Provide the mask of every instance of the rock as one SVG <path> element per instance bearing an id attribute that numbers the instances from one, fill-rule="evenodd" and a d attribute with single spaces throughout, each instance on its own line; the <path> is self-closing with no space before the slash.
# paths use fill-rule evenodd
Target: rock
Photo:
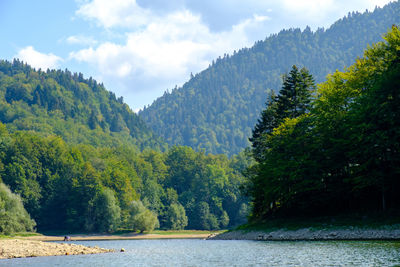
<path id="1" fill-rule="evenodd" d="M 51 243 L 38 241 L 26 240 L 6 240 L 0 240 L 0 259 L 4 258 L 27 257 L 46 256 L 65 255 L 88 254 L 100 253 L 109 252 L 113 251 L 109 249 L 95 248 L 88 248 L 82 245 L 59 243 Z"/>
<path id="2" fill-rule="evenodd" d="M 382 240 L 387 239 L 396 240 L 400 240 L 400 229 L 389 228 L 384 230 L 380 229 L 361 229 L 352 227 L 349 229 L 334 229 L 330 230 L 328 229 L 313 231 L 307 228 L 301 229 L 295 231 L 285 230 L 281 230 L 269 232 L 264 232 L 256 231 L 252 232 L 234 231 L 223 233 L 211 238 L 215 240 L 351 240 L 355 239 L 364 240 Z"/>

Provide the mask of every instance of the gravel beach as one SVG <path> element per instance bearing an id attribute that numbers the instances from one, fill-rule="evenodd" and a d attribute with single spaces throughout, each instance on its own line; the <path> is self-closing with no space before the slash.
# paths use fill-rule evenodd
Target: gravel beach
<path id="1" fill-rule="evenodd" d="M 113 252 L 113 250 L 96 247 L 86 247 L 86 246 L 68 243 L 54 243 L 38 241 L 29 240 L 13 239 L 2 239 L 0 242 L 0 259 L 28 257 L 47 256 L 67 255 L 88 254 L 104 253 L 109 252 Z"/>

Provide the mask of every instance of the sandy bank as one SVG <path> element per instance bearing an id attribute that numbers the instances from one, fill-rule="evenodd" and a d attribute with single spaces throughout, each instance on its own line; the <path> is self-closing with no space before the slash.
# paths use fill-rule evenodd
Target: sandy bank
<path id="1" fill-rule="evenodd" d="M 132 234 L 114 235 L 109 234 L 81 235 L 69 235 L 73 241 L 84 241 L 105 240 L 123 240 L 146 239 L 203 239 L 207 238 L 210 234 L 209 233 L 187 234 L 144 234 L 130 233 Z M 49 241 L 60 241 L 64 240 L 64 236 L 46 236 L 36 236 L 22 237 L 20 238 L 26 240 Z"/>
<path id="2" fill-rule="evenodd" d="M 317 240 L 400 240 L 400 229 L 375 230 L 354 228 L 348 229 L 330 229 L 316 230 L 308 228 L 303 228 L 305 229 L 292 230 L 262 231 L 233 231 L 220 234 L 208 239 L 219 240 L 265 240 L 276 241 Z"/>
<path id="3" fill-rule="evenodd" d="M 107 252 L 111 252 L 114 250 L 105 249 L 97 247 L 86 247 L 86 246 L 68 243 L 50 243 L 39 241 L 30 240 L 12 239 L 0 239 L 0 259 L 11 258 L 29 257 L 46 256 L 66 255 L 89 254 L 103 253 Z"/>

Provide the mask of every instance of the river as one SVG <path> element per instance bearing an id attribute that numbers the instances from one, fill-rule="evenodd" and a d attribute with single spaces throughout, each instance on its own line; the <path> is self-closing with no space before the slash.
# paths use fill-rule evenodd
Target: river
<path id="1" fill-rule="evenodd" d="M 91 255 L 61 256 L 43 257 L 0 260 L 0 266 L 128 266 L 393 266 L 400 265 L 400 242 L 376 241 L 244 241 L 205 240 L 187 239 L 182 240 L 176 239 L 169 239 L 165 240 L 124 240 L 102 241 L 83 241 L 74 243 L 90 246 L 97 246 L 105 248 L 112 248 L 119 252 L 122 247 L 126 252 L 121 252 Z"/>

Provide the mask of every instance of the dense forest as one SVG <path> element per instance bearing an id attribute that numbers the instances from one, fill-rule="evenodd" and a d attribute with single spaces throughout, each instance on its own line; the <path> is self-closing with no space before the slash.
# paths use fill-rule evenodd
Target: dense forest
<path id="1" fill-rule="evenodd" d="M 117 229 L 150 230 L 156 227 L 163 229 L 217 229 L 240 224 L 245 221 L 249 210 L 247 198 L 241 196 L 239 188 L 243 181 L 242 171 L 249 165 L 250 159 L 243 153 L 230 159 L 223 155 L 214 156 L 195 151 L 188 147 L 172 147 L 168 150 L 163 142 L 152 134 L 146 126 L 123 102 L 93 79 L 84 79 L 81 75 L 59 70 L 38 71 L 15 59 L 13 63 L 0 61 L 0 164 L 0 233 L 34 229 L 35 224 L 38 230 L 99 231 L 113 232 Z"/>
<path id="2" fill-rule="evenodd" d="M 12 62 L 0 60 L 0 122 L 6 124 L 8 129 L 13 132 L 17 130 L 32 131 L 39 133 L 43 136 L 52 135 L 61 136 L 66 142 L 75 144 L 84 143 L 99 146 L 134 145 L 140 150 L 148 147 L 160 150 L 167 148 L 163 141 L 155 136 L 142 120 L 124 103 L 122 97 L 117 99 L 114 93 L 107 91 L 102 84 L 97 83 L 93 78 L 85 79 L 82 74 L 72 73 L 67 70 L 36 70 L 16 59 Z"/>
<path id="3" fill-rule="evenodd" d="M 94 80 L 66 70 L 36 70 L 20 61 L 0 61 L 0 233 L 8 234 L 20 231 L 30 231 L 36 227 L 39 231 L 59 230 L 64 231 L 111 232 L 121 229 L 144 231 L 155 229 L 222 229 L 245 223 L 248 215 L 255 222 L 282 215 L 287 216 L 329 215 L 347 212 L 388 211 L 398 209 L 400 201 L 397 191 L 400 185 L 400 143 L 400 30 L 394 25 L 381 42 L 371 46 L 351 65 L 366 43 L 371 43 L 393 22 L 398 22 L 400 3 L 394 2 L 381 9 L 362 14 L 354 13 L 339 21 L 326 30 L 311 31 L 289 30 L 270 37 L 251 48 L 217 60 L 205 71 L 195 76 L 181 88 L 166 94 L 140 113 L 168 142 L 191 145 L 167 147 L 123 101 Z M 327 81 L 316 85 L 327 72 L 350 64 L 350 68 L 327 75 Z M 165 135 L 157 129 L 163 129 L 170 134 Z M 251 145 L 250 151 L 241 149 Z"/>
<path id="4" fill-rule="evenodd" d="M 343 72 L 337 71 L 328 77 L 324 83 L 319 84 L 316 92 L 311 74 L 305 69 L 300 70 L 294 65 L 288 75 L 284 76 L 284 83 L 278 95 L 270 95 L 267 107 L 262 112 L 252 134 L 252 150 L 256 163 L 247 170 L 247 191 L 252 201 L 252 220 L 262 220 L 276 216 L 313 216 L 357 212 L 366 213 L 376 211 L 390 212 L 399 209 L 400 199 L 398 192 L 400 183 L 400 29 L 393 25 L 391 30 L 384 36 L 385 42 L 380 42 L 367 49 L 363 56 Z"/>
<path id="5" fill-rule="evenodd" d="M 150 230 L 155 227 L 163 229 L 217 229 L 235 225 L 245 222 L 248 212 L 247 199 L 240 194 L 239 186 L 244 182 L 241 173 L 249 164 L 249 159 L 243 153 L 229 160 L 225 155 L 214 156 L 194 151 L 188 147 L 174 147 L 164 153 L 151 150 L 140 152 L 128 147 L 98 148 L 86 144 L 70 145 L 57 136 L 42 137 L 26 131 L 8 132 L 4 124 L 0 124 L 0 178 L 14 193 L 20 195 L 25 208 L 36 223 L 39 230 L 100 231 L 113 231 L 117 229 Z M 0 232 L 4 231 L 2 222 L 3 218 L 0 211 Z"/>
<path id="6" fill-rule="evenodd" d="M 381 34 L 388 31 L 393 24 L 400 24 L 400 1 L 395 1 L 382 8 L 376 8 L 373 12 L 351 13 L 336 22 L 328 29 L 319 29 L 313 33 L 309 27 L 302 31 L 298 29 L 291 29 L 282 31 L 254 44 L 252 48 L 246 48 L 217 59 L 211 64 L 209 68 L 194 76 L 180 88 L 175 88 L 171 92 L 167 92 L 150 106 L 143 109 L 139 114 L 157 134 L 165 139 L 169 144 L 189 146 L 199 151 L 203 148 L 207 153 L 233 155 L 250 145 L 248 139 L 270 91 L 278 92 L 282 82 L 281 75 L 285 73 L 294 65 L 301 67 L 306 66 L 313 75 L 317 83 L 324 81 L 327 74 L 351 65 L 354 59 L 362 55 L 363 50 L 368 46 L 381 40 Z"/>

